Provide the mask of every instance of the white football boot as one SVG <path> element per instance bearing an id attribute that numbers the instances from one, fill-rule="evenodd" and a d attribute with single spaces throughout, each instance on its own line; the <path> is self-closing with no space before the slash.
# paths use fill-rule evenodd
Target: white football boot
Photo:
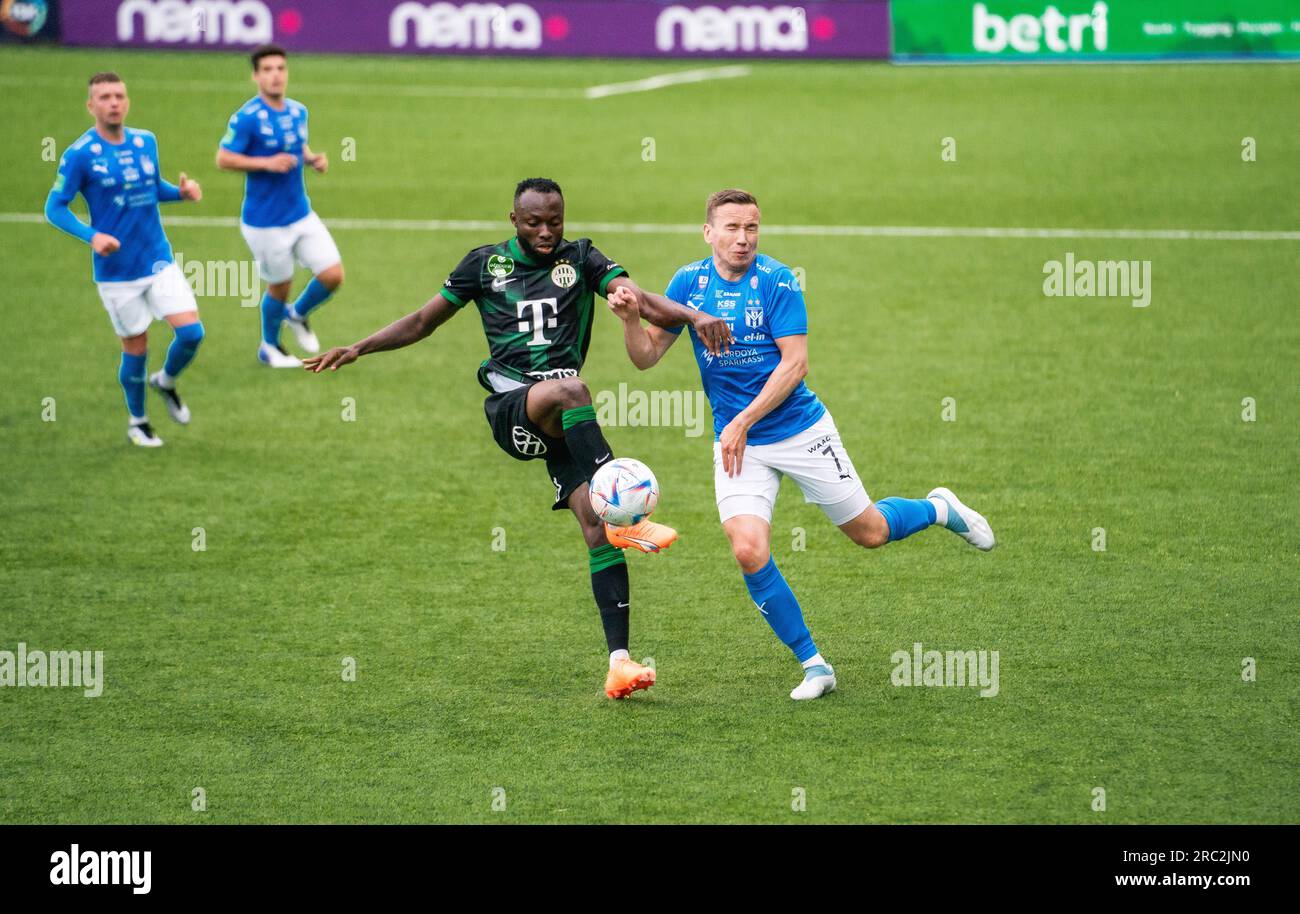
<path id="1" fill-rule="evenodd" d="M 127 435 L 130 442 L 137 446 L 155 448 L 163 446 L 163 441 L 154 432 L 150 424 L 146 419 L 129 425 Z"/>
<path id="2" fill-rule="evenodd" d="M 961 536 L 969 543 L 979 549 L 986 551 L 993 549 L 996 543 L 991 527 L 984 517 L 961 502 L 949 488 L 937 487 L 928 494 L 927 498 L 939 498 L 947 504 L 948 508 L 947 528 Z"/>
<path id="3" fill-rule="evenodd" d="M 300 348 L 308 354 L 317 354 L 321 351 L 318 338 L 310 328 L 306 318 L 295 318 L 291 309 L 286 308 L 284 322 L 291 330 Z"/>
<path id="4" fill-rule="evenodd" d="M 148 376 L 148 385 L 163 397 L 170 417 L 176 422 L 183 425 L 190 423 L 191 414 L 189 409 L 180 398 L 174 386 L 170 387 L 164 387 L 161 382 L 161 372 L 156 372 Z"/>
<path id="5" fill-rule="evenodd" d="M 833 668 L 828 664 L 818 664 L 804 670 L 804 680 L 790 692 L 790 697 L 795 700 L 808 700 L 818 698 L 836 689 L 837 683 Z"/>
<path id="6" fill-rule="evenodd" d="M 260 344 L 257 356 L 260 362 L 272 368 L 299 368 L 302 364 L 301 360 L 289 354 L 281 346 L 270 346 L 264 342 Z"/>

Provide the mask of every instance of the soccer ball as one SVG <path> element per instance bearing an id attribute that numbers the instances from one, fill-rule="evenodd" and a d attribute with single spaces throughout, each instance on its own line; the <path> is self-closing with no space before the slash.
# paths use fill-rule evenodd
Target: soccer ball
<path id="1" fill-rule="evenodd" d="M 589 497 L 593 510 L 605 522 L 616 527 L 635 525 L 653 513 L 659 498 L 659 487 L 653 472 L 642 462 L 629 458 L 617 458 L 599 467 L 589 484 Z"/>

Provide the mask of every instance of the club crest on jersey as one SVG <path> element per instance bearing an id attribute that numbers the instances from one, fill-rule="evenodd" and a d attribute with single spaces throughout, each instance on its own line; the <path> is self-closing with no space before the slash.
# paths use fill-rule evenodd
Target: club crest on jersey
<path id="1" fill-rule="evenodd" d="M 536 457 L 546 453 L 547 449 L 545 442 L 527 429 L 517 425 L 512 428 L 512 441 L 518 454 L 528 457 Z"/>
<path id="2" fill-rule="evenodd" d="M 498 278 L 506 276 L 513 272 L 515 267 L 515 262 L 511 257 L 507 256 L 494 254 L 489 257 L 486 266 L 488 273 Z"/>
<path id="3" fill-rule="evenodd" d="M 577 275 L 576 269 L 570 264 L 566 262 L 562 262 L 555 265 L 550 274 L 551 281 L 557 286 L 561 288 L 567 288 L 571 287 L 576 283 Z"/>
<path id="4" fill-rule="evenodd" d="M 755 276 L 751 276 L 750 283 L 751 289 L 758 289 L 758 278 L 755 274 Z"/>
<path id="5" fill-rule="evenodd" d="M 698 278 L 698 286 L 701 290 L 708 286 L 708 278 L 704 275 L 700 275 Z"/>
<path id="6" fill-rule="evenodd" d="M 763 310 L 761 306 L 747 306 L 745 310 L 745 322 L 746 326 L 752 329 L 756 329 L 762 326 L 763 322 Z"/>

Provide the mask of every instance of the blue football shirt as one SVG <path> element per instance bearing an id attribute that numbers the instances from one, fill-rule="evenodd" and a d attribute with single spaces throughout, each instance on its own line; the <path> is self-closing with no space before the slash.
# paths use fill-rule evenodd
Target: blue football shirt
<path id="1" fill-rule="evenodd" d="M 249 100 L 229 119 L 228 128 L 220 143 L 221 147 L 235 153 L 257 157 L 268 157 L 281 153 L 289 153 L 298 157 L 295 167 L 284 174 L 265 171 L 247 172 L 241 218 L 244 224 L 258 228 L 287 226 L 307 216 L 312 210 L 305 190 L 303 150 L 308 144 L 308 109 L 299 102 L 285 98 L 283 109 L 277 110 L 268 105 L 259 95 Z"/>
<path id="2" fill-rule="evenodd" d="M 75 234 L 88 242 L 95 231 L 112 235 L 122 243 L 120 249 L 107 257 L 91 253 L 95 282 L 129 281 L 153 275 L 162 265 L 173 262 L 173 253 L 162 227 L 158 202 L 180 199 L 176 187 L 162 180 L 156 138 L 150 131 L 126 127 L 122 144 L 112 144 L 102 138 L 92 127 L 66 150 L 59 163 L 57 175 L 47 202 L 61 208 L 66 218 L 66 208 L 80 192 L 87 202 L 92 232 L 73 226 Z"/>
<path id="3" fill-rule="evenodd" d="M 729 422 L 755 399 L 782 358 L 775 339 L 807 333 L 807 311 L 802 292 L 791 269 L 760 252 L 744 276 L 732 283 L 717 274 L 711 257 L 681 267 L 664 292 L 667 298 L 726 320 L 735 339 L 730 352 L 716 357 L 710 354 L 691 327 L 690 335 L 704 390 L 713 411 L 715 441 Z M 809 428 L 825 413 L 825 406 L 801 380 L 787 398 L 748 430 L 748 444 L 768 444 L 784 440 Z M 680 327 L 669 332 L 680 333 Z"/>

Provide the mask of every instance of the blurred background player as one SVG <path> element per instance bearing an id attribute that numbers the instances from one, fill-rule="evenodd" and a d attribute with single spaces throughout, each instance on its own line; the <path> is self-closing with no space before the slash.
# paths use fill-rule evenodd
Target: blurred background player
<path id="1" fill-rule="evenodd" d="M 261 45 L 251 53 L 252 78 L 260 90 L 231 117 L 215 161 L 219 168 L 247 173 L 241 216 L 241 231 L 268 286 L 261 303 L 262 340 L 257 354 L 260 362 L 274 368 L 295 368 L 302 364 L 280 345 L 280 324 L 287 322 L 304 352 L 319 353 L 320 345 L 308 322 L 309 315 L 328 300 L 344 279 L 341 256 L 326 226 L 312 210 L 305 189 L 303 163 L 324 174 L 329 167 L 325 153 L 313 153 L 308 144 L 308 108 L 285 95 L 288 79 L 286 50 L 276 45 Z M 287 305 L 295 261 L 310 270 L 314 276 L 295 301 Z"/>
<path id="2" fill-rule="evenodd" d="M 104 71 L 90 78 L 87 107 L 95 122 L 61 157 L 54 185 L 47 198 L 44 215 L 53 226 L 91 245 L 94 282 L 123 348 L 118 375 L 129 413 L 128 440 L 139 446 L 158 447 L 163 444 L 146 417 L 145 401 L 148 326 L 153 319 L 165 320 L 173 327 L 174 337 L 161 370 L 148 377 L 148 382 L 163 398 L 173 421 L 188 425 L 191 415 L 176 389 L 176 379 L 193 359 L 204 335 L 194 295 L 178 266 L 162 227 L 158 204 L 164 202 L 201 200 L 201 187 L 182 172 L 177 186 L 163 179 L 156 138 L 150 131 L 123 126 L 130 106 L 126 88 L 118 74 Z M 90 224 L 82 223 L 68 207 L 80 192 L 89 208 Z"/>
<path id="3" fill-rule="evenodd" d="M 804 679 L 790 694 L 796 700 L 817 698 L 836 688 L 835 672 L 816 649 L 798 602 L 770 555 L 771 518 L 782 475 L 793 477 L 809 503 L 814 503 L 854 542 L 872 549 L 937 524 L 953 531 L 981 550 L 992 549 L 996 541 L 987 521 L 941 486 L 922 499 L 887 498 L 873 505 L 845 449 L 830 413 L 803 381 L 808 370 L 806 305 L 797 278 L 787 266 L 757 251 L 760 214 L 756 199 L 746 191 L 731 189 L 710 195 L 703 235 L 712 250 L 711 256 L 679 268 L 666 290 L 667 298 L 728 321 L 743 343 L 717 357 L 692 336 L 696 359 L 714 417 L 715 492 L 720 518 L 754 604 L 804 667 Z M 611 296 L 609 305 L 624 320 L 626 348 L 640 370 L 655 365 L 681 333 L 678 328 L 643 327 L 637 317 L 635 300 Z"/>
<path id="4" fill-rule="evenodd" d="M 506 241 L 477 248 L 467 254 L 427 305 L 350 347 L 335 348 L 304 363 L 310 371 L 335 370 L 366 354 L 405 347 L 428 336 L 471 301 L 476 301 L 491 354 L 479 367 L 478 381 L 490 393 L 483 407 L 497 445 L 516 460 L 544 459 L 555 490 L 552 509 L 573 511 L 588 547 L 592 587 L 610 652 L 605 691 L 610 698 L 621 698 L 655 683 L 655 671 L 630 659 L 628 648 L 630 608 L 628 572 L 620 548 L 656 552 L 673 544 L 677 532 L 647 519 L 629 528 L 604 526 L 589 503 L 588 482 L 599 466 L 614 457 L 597 421 L 590 392 L 579 374 L 588 352 L 595 294 L 628 296 L 650 320 L 665 324 L 692 323 L 695 336 L 716 353 L 727 340 L 724 322 L 638 289 L 619 264 L 607 258 L 588 239 L 564 240 L 564 202 L 560 186 L 547 178 L 532 178 L 517 184 L 510 218 L 518 234 Z"/>

